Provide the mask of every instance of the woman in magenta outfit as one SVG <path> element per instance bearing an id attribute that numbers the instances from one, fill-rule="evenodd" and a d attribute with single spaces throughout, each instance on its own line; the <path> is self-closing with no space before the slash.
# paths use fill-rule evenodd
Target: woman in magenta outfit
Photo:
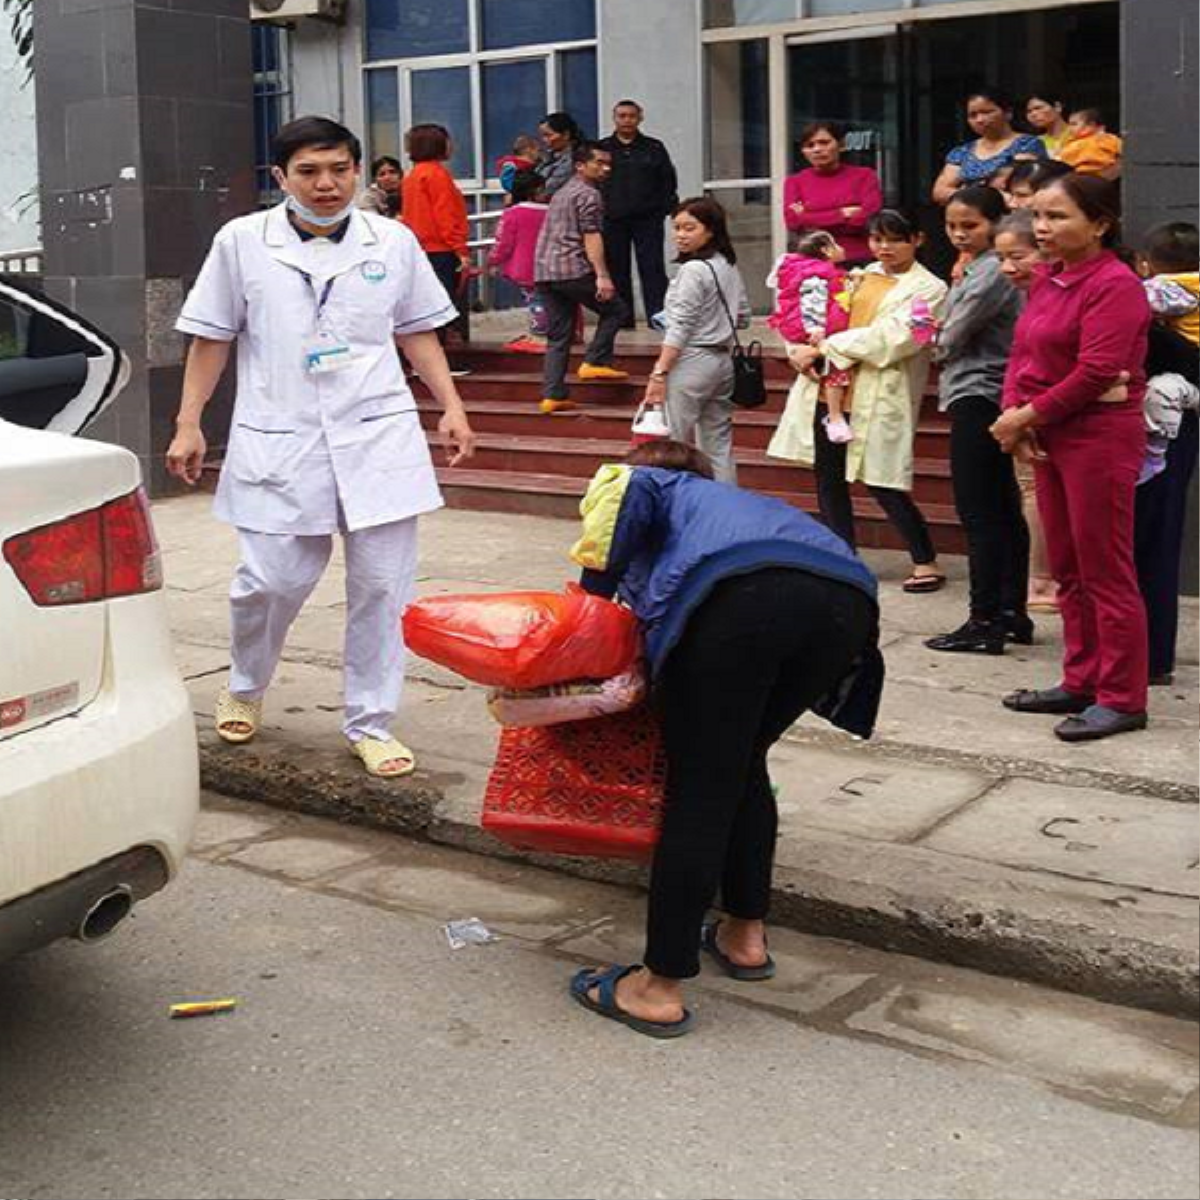
<path id="1" fill-rule="evenodd" d="M 867 224 L 883 206 L 881 184 L 874 169 L 841 163 L 844 130 L 836 122 L 820 121 L 808 124 L 800 133 L 800 148 L 810 166 L 787 178 L 784 185 L 784 212 L 787 228 L 795 233 L 821 229 L 831 234 L 843 248 L 847 266 L 865 265 L 873 259 L 867 240 Z"/>
<path id="2" fill-rule="evenodd" d="M 1040 187 L 1033 200 L 1035 237 L 1045 258 L 1017 327 L 1005 380 L 1002 415 L 991 429 L 1004 450 L 1033 459 L 1037 473 L 1037 495 L 1052 573 L 1058 584 L 1065 645 L 1062 683 L 1047 689 L 1012 692 L 1002 702 L 1013 711 L 1067 715 L 1054 731 L 1064 741 L 1087 741 L 1145 727 L 1148 678 L 1146 619 L 1133 557 L 1135 489 L 1146 446 L 1142 407 L 1145 388 L 1144 361 L 1151 314 L 1140 280 L 1114 251 L 1120 229 L 1114 185 L 1099 178 L 1069 174 Z M 1127 388 L 1105 396 L 1126 375 Z"/>

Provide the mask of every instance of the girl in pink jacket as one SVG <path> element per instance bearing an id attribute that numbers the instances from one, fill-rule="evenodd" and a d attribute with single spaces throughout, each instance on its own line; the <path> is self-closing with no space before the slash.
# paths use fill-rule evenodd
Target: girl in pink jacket
<path id="1" fill-rule="evenodd" d="M 850 301 L 849 277 L 839 265 L 845 257 L 842 247 L 828 232 L 817 230 L 798 236 L 791 251 L 777 261 L 766 283 L 776 291 L 775 309 L 768 323 L 790 344 L 817 344 L 827 336 L 848 328 Z M 830 369 L 824 378 L 819 398 L 829 410 L 823 420 L 830 443 L 846 443 L 854 438 L 846 417 L 852 376 L 849 370 Z"/>
<path id="2" fill-rule="evenodd" d="M 529 318 L 529 335 L 507 343 L 505 350 L 523 353 L 545 353 L 548 315 L 535 293 L 534 261 L 537 242 L 549 208 L 546 202 L 541 177 L 532 172 L 519 171 L 512 181 L 513 204 L 505 210 L 498 227 L 496 241 L 489 257 L 489 268 L 500 272 L 520 288 Z"/>

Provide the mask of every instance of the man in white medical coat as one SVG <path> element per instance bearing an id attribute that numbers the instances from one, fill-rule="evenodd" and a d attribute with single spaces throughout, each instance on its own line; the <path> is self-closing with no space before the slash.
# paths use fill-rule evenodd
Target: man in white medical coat
<path id="1" fill-rule="evenodd" d="M 400 223 L 355 209 L 361 166 L 361 145 L 349 129 L 323 118 L 305 117 L 282 127 L 273 144 L 274 175 L 288 196 L 278 207 L 233 220 L 220 230 L 176 326 L 191 337 L 175 437 L 167 452 L 168 470 L 190 483 L 198 482 L 206 446 L 199 421 L 237 341 L 237 393 L 226 457 L 217 489 L 215 514 L 238 529 L 241 558 L 231 589 L 231 676 L 216 706 L 216 730 L 227 742 L 248 742 L 259 729 L 263 699 L 282 651 L 285 635 L 328 563 L 335 532 L 344 537 L 347 609 L 344 657 L 344 730 L 352 749 L 374 776 L 395 777 L 412 772 L 415 756 L 392 733 L 406 662 L 399 621 L 416 573 L 416 517 L 442 505 L 425 435 L 396 350 L 398 344 L 445 411 L 439 426 L 454 466 L 472 455 L 475 441 L 434 331 L 458 315 L 411 233 Z"/>

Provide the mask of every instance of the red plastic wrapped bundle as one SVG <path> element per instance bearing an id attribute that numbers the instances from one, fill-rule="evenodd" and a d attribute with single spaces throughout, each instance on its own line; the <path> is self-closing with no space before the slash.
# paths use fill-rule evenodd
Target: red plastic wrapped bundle
<path id="1" fill-rule="evenodd" d="M 481 827 L 503 842 L 516 848 L 573 856 L 649 859 L 658 840 L 665 790 L 666 764 L 657 719 L 646 707 L 593 720 L 536 728 L 503 728 L 497 758 L 485 794 Z"/>
<path id="2" fill-rule="evenodd" d="M 629 672 L 640 655 L 638 623 L 630 611 L 571 584 L 564 593 L 534 592 L 426 597 L 409 606 L 403 617 L 403 630 L 410 651 L 448 668 L 470 680 L 493 687 L 525 690 L 582 679 L 603 679 Z"/>

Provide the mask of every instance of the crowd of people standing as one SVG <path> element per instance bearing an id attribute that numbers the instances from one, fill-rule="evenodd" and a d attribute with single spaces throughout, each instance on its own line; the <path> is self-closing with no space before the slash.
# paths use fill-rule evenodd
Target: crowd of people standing
<path id="1" fill-rule="evenodd" d="M 979 88 L 962 102 L 970 139 L 949 149 L 929 189 L 957 258 L 945 280 L 921 262 L 925 234 L 910 214 L 887 206 L 876 171 L 844 161 L 845 131 L 834 121 L 813 121 L 798 137 L 804 167 L 784 181 L 782 219 L 791 243 L 767 280 L 776 293 L 775 326 L 798 373 L 768 453 L 813 469 L 821 519 L 851 547 L 857 542 L 851 486 L 861 482 L 897 530 L 912 560 L 904 591 L 940 591 L 946 582 L 929 522 L 913 497 L 915 441 L 930 369 L 937 368 L 939 406 L 951 418 L 950 461 L 955 506 L 967 537 L 970 584 L 966 621 L 926 642 L 931 651 L 1001 654 L 1009 643 L 1034 640 L 1033 614 L 1061 613 L 1067 650 L 1061 687 L 1006 697 L 1017 711 L 1063 711 L 1060 737 L 1090 739 L 1144 724 L 1146 681 L 1166 682 L 1172 674 L 1176 602 L 1184 498 L 1195 455 L 1185 453 L 1195 426 L 1194 334 L 1186 323 L 1197 299 L 1186 226 L 1159 233 L 1162 286 L 1147 293 L 1120 247 L 1116 188 L 1123 146 L 1094 107 L 1071 107 L 1049 92 L 1029 97 L 1021 109 L 994 88 Z M 530 328 L 508 348 L 543 355 L 542 411 L 551 414 L 572 408 L 566 367 L 584 308 L 598 317 L 576 377 L 587 380 L 624 380 L 613 359 L 617 335 L 635 324 L 635 294 L 640 292 L 645 322 L 664 334 L 644 398 L 662 409 L 671 437 L 701 449 L 720 482 L 735 483 L 731 346 L 750 314 L 725 212 L 709 197 L 679 198 L 675 168 L 664 143 L 644 133 L 642 105 L 627 98 L 614 105 L 612 134 L 592 142 L 567 112 L 550 113 L 495 166 L 507 198 L 490 264 L 520 288 Z M 453 296 L 467 267 L 465 207 L 445 167 L 450 135 L 421 125 L 408 134 L 409 174 L 391 159 L 377 159 L 365 204 L 409 223 Z M 1147 335 L 1166 386 L 1145 388 Z M 1074 222 L 1084 242 L 1063 244 L 1055 231 Z M 676 251 L 676 271 L 667 278 L 665 224 Z M 1148 635 L 1143 595 L 1154 597 Z M 1121 320 L 1103 322 L 1116 297 Z M 1143 445 L 1149 423 L 1153 474 Z M 1105 469 L 1087 457 L 1096 447 Z"/>

